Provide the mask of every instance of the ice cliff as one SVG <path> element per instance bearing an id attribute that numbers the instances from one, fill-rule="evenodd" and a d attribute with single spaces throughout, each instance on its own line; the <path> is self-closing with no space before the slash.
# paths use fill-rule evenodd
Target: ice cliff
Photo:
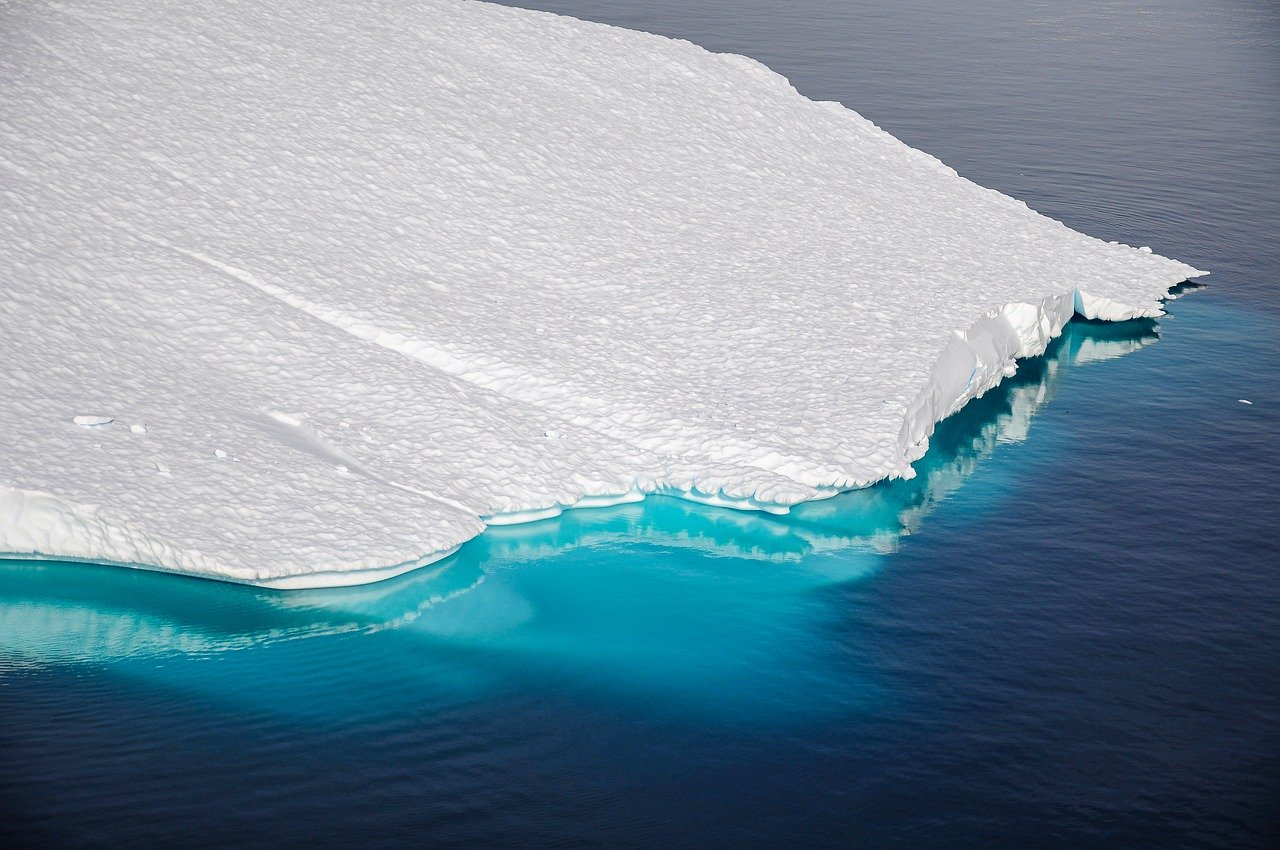
<path id="1" fill-rule="evenodd" d="M 283 588 L 366 582 L 439 558 L 490 525 L 665 492 L 713 504 L 775 511 L 884 478 L 909 476 L 936 422 L 1012 373 L 1015 358 L 1039 354 L 1073 314 L 1114 320 L 1156 315 L 1170 286 L 1202 272 L 1146 251 L 1094 240 L 968 180 L 838 104 L 810 102 L 760 63 L 669 39 L 538 13 L 458 0 L 381 3 L 112 0 L 0 4 L 0 553 L 120 563 Z"/>

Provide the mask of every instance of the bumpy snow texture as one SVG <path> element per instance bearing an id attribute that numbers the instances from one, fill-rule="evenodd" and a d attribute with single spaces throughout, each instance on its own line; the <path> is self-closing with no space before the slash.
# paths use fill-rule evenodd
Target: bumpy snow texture
<path id="1" fill-rule="evenodd" d="M 454 0 L 384 3 L 89 0 L 0 6 L 0 415 L 0 552 L 133 565 L 282 588 L 369 582 L 443 556 L 490 524 L 537 519 L 569 506 L 603 505 L 661 491 L 724 506 L 774 511 L 888 477 L 909 476 L 936 422 L 1012 373 L 1014 358 L 1038 354 L 1074 313 L 1111 320 L 1158 315 L 1169 287 L 1201 272 L 1160 255 L 1087 237 L 969 181 L 838 104 L 811 102 L 758 62 L 670 39 L 533 12 Z"/>

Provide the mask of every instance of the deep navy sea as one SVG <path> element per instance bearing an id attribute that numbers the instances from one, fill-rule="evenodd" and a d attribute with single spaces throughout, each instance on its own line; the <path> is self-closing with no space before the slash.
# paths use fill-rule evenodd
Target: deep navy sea
<path id="1" fill-rule="evenodd" d="M 942 425 L 916 477 L 799 508 L 789 517 L 744 514 L 660 498 L 487 533 L 447 561 L 392 581 L 355 589 L 282 593 L 84 564 L 0 563 L 0 844 L 124 846 L 541 846 L 1280 847 L 1280 34 L 1280 6 L 1271 0 L 798 0 L 523 0 L 517 3 L 678 37 L 763 60 L 811 98 L 839 100 L 972 178 L 1096 236 L 1150 247 L 1214 273 L 1158 321 L 1072 324 L 1046 355 Z"/>

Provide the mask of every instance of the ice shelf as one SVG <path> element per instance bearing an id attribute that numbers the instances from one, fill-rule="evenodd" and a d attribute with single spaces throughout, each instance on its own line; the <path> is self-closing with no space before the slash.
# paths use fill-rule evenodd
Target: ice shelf
<path id="1" fill-rule="evenodd" d="M 1149 251 L 1092 239 L 966 179 L 839 104 L 811 102 L 758 62 L 676 40 L 540 13 L 458 0 L 240 3 L 200 0 L 66 1 L 0 8 L 0 414 L 0 554 L 116 563 L 284 588 L 371 582 L 439 559 L 491 524 L 539 519 L 576 505 L 605 505 L 662 491 L 712 505 L 772 511 L 911 472 L 936 422 L 1012 373 L 1016 358 L 1038 354 L 1073 315 L 1115 320 L 1158 315 L 1170 286 L 1204 273 Z"/>

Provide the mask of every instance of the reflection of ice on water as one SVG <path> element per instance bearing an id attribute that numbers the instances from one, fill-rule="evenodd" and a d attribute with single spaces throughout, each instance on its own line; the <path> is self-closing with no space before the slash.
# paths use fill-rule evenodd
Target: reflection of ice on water
<path id="1" fill-rule="evenodd" d="M 452 564 L 427 567 L 397 582 L 350 589 L 338 600 L 296 598 L 251 588 L 113 567 L 8 560 L 0 561 L 0 663 L 22 661 L 71 662 L 167 655 L 201 655 L 236 651 L 292 640 L 395 628 L 416 618 L 423 610 L 474 587 L 484 576 L 475 565 Z"/>
<path id="2" fill-rule="evenodd" d="M 1003 444 L 1025 442 L 1036 414 L 1055 398 L 1068 373 L 1077 366 L 1109 360 L 1140 349 L 1158 340 L 1157 325 L 1149 320 L 1117 324 L 1070 322 L 1043 357 L 1020 362 L 1018 374 L 939 425 L 925 457 L 915 464 L 916 477 L 843 494 L 831 500 L 798 506 L 786 520 L 814 551 L 828 552 L 867 546 L 883 554 L 894 551 L 902 537 L 915 531 L 935 506 L 960 487 L 973 471 Z"/>
<path id="3" fill-rule="evenodd" d="M 231 651 L 270 642 L 286 635 L 282 630 L 271 629 L 243 634 L 214 635 L 192 628 L 177 620 L 168 620 L 135 610 L 116 610 L 60 604 L 52 600 L 39 604 L 14 605 L 6 601 L 0 608 L 0 646 L 7 661 L 27 658 L 47 662 L 99 661 L 105 658 L 171 654 L 191 655 Z"/>
<path id="4" fill-rule="evenodd" d="M 574 554 L 602 553 L 601 570 L 619 570 L 612 581 L 625 587 L 594 586 L 596 597 L 534 584 L 537 592 L 585 605 L 611 604 L 608 593 L 659 593 L 661 583 L 680 583 L 680 594 L 727 599 L 766 588 L 779 597 L 833 581 L 849 581 L 877 567 L 880 553 L 889 552 L 1003 443 L 1024 441 L 1037 412 L 1052 400 L 1070 369 L 1120 356 L 1156 341 L 1156 326 L 1149 321 L 1102 325 L 1073 322 L 1045 356 L 1021 364 L 1018 375 L 939 426 L 913 480 L 891 482 L 796 508 L 790 516 L 776 517 L 707 508 L 666 497 L 600 510 L 571 511 L 547 522 L 489 530 L 448 560 L 391 581 L 354 588 L 282 593 L 116 569 L 66 564 L 9 562 L 0 565 L 0 661 L 6 664 L 88 661 L 168 655 L 211 655 L 300 639 L 361 632 L 398 631 L 433 640 L 486 640 L 518 630 L 536 616 L 537 605 L 522 597 L 520 575 L 532 562 L 575 563 Z M 653 568 L 681 551 L 702 559 L 682 574 L 658 575 Z M 550 580 L 591 584 L 589 566 Z M 658 576 L 653 583 L 627 581 L 645 571 Z M 638 596 L 627 603 L 641 609 L 650 601 Z M 630 625 L 638 632 L 652 626 L 640 619 Z M 485 577 L 504 576 L 495 585 Z"/>

